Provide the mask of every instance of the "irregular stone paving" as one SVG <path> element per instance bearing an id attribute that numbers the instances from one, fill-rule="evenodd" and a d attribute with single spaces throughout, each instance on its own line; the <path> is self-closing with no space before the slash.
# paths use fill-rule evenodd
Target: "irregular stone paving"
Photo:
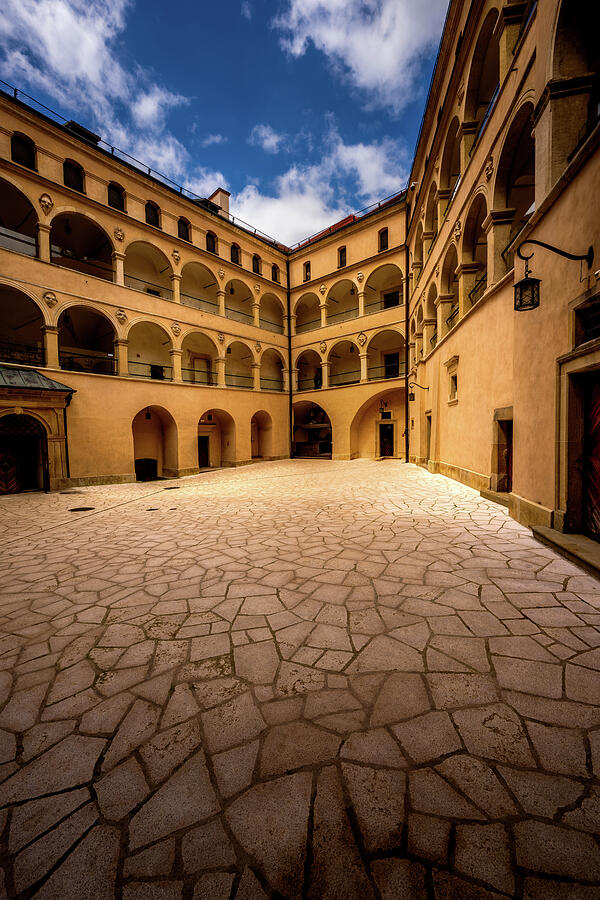
<path id="1" fill-rule="evenodd" d="M 0 897 L 195 900 L 450 898 L 513 898 L 600 898 L 600 583 L 537 542 L 500 507 L 460 484 L 396 461 L 314 461 L 266 463 L 169 482 L 86 488 L 64 494 L 5 497 L 0 502 L 3 553 L 0 569 Z"/>

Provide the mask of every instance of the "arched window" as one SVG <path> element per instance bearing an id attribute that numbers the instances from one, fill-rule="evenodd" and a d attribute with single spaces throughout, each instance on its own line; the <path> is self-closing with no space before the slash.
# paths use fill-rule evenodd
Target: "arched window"
<path id="1" fill-rule="evenodd" d="M 272 273 L 271 277 L 273 281 L 278 283 L 280 279 L 279 276 L 279 267 L 273 263 L 272 268 Z"/>
<path id="2" fill-rule="evenodd" d="M 147 224 L 155 227 L 160 228 L 160 209 L 157 204 L 151 201 L 148 201 L 145 206 L 145 219 Z"/>
<path id="3" fill-rule="evenodd" d="M 33 170 L 36 170 L 36 150 L 34 142 L 26 136 L 21 134 L 16 133 L 11 136 L 11 159 L 18 164 Z"/>
<path id="4" fill-rule="evenodd" d="M 258 254 L 254 254 L 252 258 L 252 269 L 253 273 L 257 274 L 261 274 L 261 259 Z"/>
<path id="5" fill-rule="evenodd" d="M 125 191 L 119 184 L 112 182 L 108 184 L 108 190 L 107 194 L 108 200 L 108 205 L 111 207 L 121 211 L 125 211 Z"/>
<path id="6" fill-rule="evenodd" d="M 346 248 L 347 247 L 343 246 L 338 249 L 338 268 L 344 268 L 347 264 L 347 257 Z"/>
<path id="7" fill-rule="evenodd" d="M 190 241 L 190 224 L 188 220 L 181 216 L 178 220 L 178 236 L 179 238 L 188 242 Z"/>
<path id="8" fill-rule="evenodd" d="M 384 228 L 379 231 L 378 236 L 378 252 L 381 252 L 387 250 L 389 245 L 389 241 L 388 228 Z"/>
<path id="9" fill-rule="evenodd" d="M 213 232 L 209 231 L 206 234 L 206 250 L 211 253 L 217 254 L 217 237 Z"/>
<path id="10" fill-rule="evenodd" d="M 231 245 L 230 254 L 231 262 L 237 265 L 241 265 L 241 253 L 239 245 L 234 243 Z"/>
<path id="11" fill-rule="evenodd" d="M 63 167 L 63 179 L 65 186 L 82 193 L 84 192 L 84 173 L 82 167 L 77 163 L 71 160 L 65 160 Z"/>
<path id="12" fill-rule="evenodd" d="M 310 261 L 305 263 L 304 262 L 303 273 L 304 271 L 303 280 L 307 281 L 311 280 L 311 265 Z"/>

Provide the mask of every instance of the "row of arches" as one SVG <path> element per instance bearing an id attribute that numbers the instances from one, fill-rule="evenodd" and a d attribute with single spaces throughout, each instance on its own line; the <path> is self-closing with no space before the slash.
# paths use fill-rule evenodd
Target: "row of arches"
<path id="1" fill-rule="evenodd" d="M 191 330 L 184 335 L 179 347 L 175 348 L 173 338 L 162 326 L 150 321 L 133 322 L 122 337 L 118 336 L 113 324 L 105 315 L 90 307 L 74 303 L 61 311 L 57 321 L 59 365 L 63 369 L 101 374 L 125 374 L 169 381 L 173 376 L 173 351 L 181 354 L 181 377 L 185 382 L 215 386 L 219 383 L 218 372 L 221 359 L 224 372 L 224 384 L 231 386 L 252 388 L 255 384 L 254 371 L 258 367 L 261 389 L 284 390 L 284 358 L 278 350 L 270 347 L 260 351 L 243 341 L 231 339 L 221 348 L 204 332 Z M 47 364 L 44 335 L 47 327 L 40 308 L 27 294 L 4 284 L 0 289 L 0 358 L 11 362 L 42 366 Z M 119 371 L 117 347 L 118 342 L 127 346 L 127 371 Z"/>
<path id="2" fill-rule="evenodd" d="M 393 329 L 384 329 L 375 333 L 363 347 L 351 340 L 346 339 L 335 342 L 325 353 L 320 353 L 313 349 L 302 350 L 297 356 L 294 364 L 297 371 L 297 390 L 302 391 L 314 390 L 326 387 L 336 387 L 368 381 L 386 380 L 400 377 L 405 374 L 405 340 L 401 332 Z"/>

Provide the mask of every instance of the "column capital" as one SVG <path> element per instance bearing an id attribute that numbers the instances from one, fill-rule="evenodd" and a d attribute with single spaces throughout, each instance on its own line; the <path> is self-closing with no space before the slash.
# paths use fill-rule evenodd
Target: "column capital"
<path id="1" fill-rule="evenodd" d="M 112 259 L 115 260 L 120 260 L 124 261 L 126 257 L 126 254 L 120 251 L 116 250 L 115 249 L 112 253 Z"/>
<path id="2" fill-rule="evenodd" d="M 59 334 L 59 327 L 54 325 L 43 325 L 41 328 L 42 333 L 47 334 Z"/>
<path id="3" fill-rule="evenodd" d="M 40 222 L 38 222 L 36 227 L 37 227 L 38 232 L 41 232 L 50 233 L 52 227 L 51 224 Z"/>
<path id="4" fill-rule="evenodd" d="M 183 353 L 183 349 L 181 348 L 170 348 L 169 351 L 171 357 L 177 356 L 181 357 Z"/>

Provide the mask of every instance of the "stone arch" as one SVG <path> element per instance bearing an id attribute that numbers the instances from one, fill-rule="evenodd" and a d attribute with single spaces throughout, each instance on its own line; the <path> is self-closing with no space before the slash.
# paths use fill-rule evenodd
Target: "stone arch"
<path id="1" fill-rule="evenodd" d="M 293 405 L 293 455 L 302 458 L 331 458 L 332 452 L 333 431 L 330 417 L 322 406 L 308 401 L 296 401 Z"/>
<path id="2" fill-rule="evenodd" d="M 316 350 L 308 348 L 298 353 L 294 365 L 298 373 L 298 391 L 311 390 L 317 390 L 321 388 L 323 383 L 322 368 L 322 358 Z"/>
<path id="3" fill-rule="evenodd" d="M 181 269 L 180 297 L 182 305 L 198 309 L 215 314 L 219 312 L 219 303 L 218 294 L 219 286 L 216 276 L 209 266 L 202 262 L 196 261 L 187 261 Z"/>
<path id="4" fill-rule="evenodd" d="M 365 286 L 365 313 L 373 313 L 383 309 L 401 305 L 404 301 L 403 292 L 403 274 L 401 268 L 393 263 L 385 263 L 374 268 L 366 279 Z"/>
<path id="5" fill-rule="evenodd" d="M 374 334 L 370 338 L 366 348 L 367 352 L 367 377 L 369 381 L 384 380 L 401 377 L 405 371 L 405 337 L 399 329 L 390 327 L 380 329 Z"/>
<path id="6" fill-rule="evenodd" d="M 457 249 L 454 243 L 451 243 L 446 252 L 442 266 L 441 273 L 441 292 L 447 302 L 448 315 L 446 316 L 445 323 L 446 329 L 452 328 L 458 322 L 459 308 L 459 300 L 458 277 L 456 273 L 458 266 L 458 258 Z"/>
<path id="7" fill-rule="evenodd" d="M 79 303 L 75 301 L 61 307 L 58 319 L 58 335 L 59 357 L 61 369 L 97 374 L 112 375 L 116 374 L 115 346 L 116 332 L 115 325 L 106 313 L 88 304 Z"/>
<path id="8" fill-rule="evenodd" d="M 498 92 L 500 79 L 499 58 L 499 42 L 496 27 L 499 11 L 495 8 L 491 8 L 487 14 L 480 29 L 475 45 L 471 63 L 465 96 L 465 121 L 476 124 L 475 141 L 483 129 L 490 113 Z"/>
<path id="9" fill-rule="evenodd" d="M 48 450 L 48 424 L 40 416 L 29 410 L 19 415 L 8 409 L 0 413 L 0 456 L 2 463 L 0 470 L 0 495 L 30 490 L 50 490 Z"/>
<path id="10" fill-rule="evenodd" d="M 45 356 L 43 334 L 42 330 L 45 323 L 45 314 L 38 300 L 25 291 L 4 283 L 0 283 L 0 359 L 15 363 L 41 366 L 45 364 Z"/>
<path id="11" fill-rule="evenodd" d="M 254 353 L 247 343 L 236 338 L 229 339 L 226 349 L 225 364 L 225 379 L 227 386 L 252 389 L 254 384 L 253 373 L 253 366 L 256 362 Z"/>
<path id="12" fill-rule="evenodd" d="M 285 310 L 282 301 L 273 292 L 266 292 L 260 296 L 260 327 L 275 333 L 283 333 L 284 329 L 284 322 Z"/>
<path id="13" fill-rule="evenodd" d="M 447 198 L 451 197 L 460 179 L 461 174 L 460 165 L 460 155 L 459 122 L 458 117 L 454 117 L 451 122 L 446 133 L 441 161 L 440 172 L 440 191 L 445 191 Z"/>
<path id="14" fill-rule="evenodd" d="M 114 274 L 112 257 L 114 249 L 113 242 L 105 230 L 95 219 L 76 211 L 63 210 L 56 213 L 51 222 L 50 243 L 51 261 L 60 266 L 109 281 L 113 281 Z"/>
<path id="15" fill-rule="evenodd" d="M 227 318 L 249 324 L 253 324 L 253 312 L 254 294 L 251 287 L 244 280 L 237 278 L 233 278 L 226 283 L 225 290 L 225 313 Z"/>
<path id="16" fill-rule="evenodd" d="M 390 389 L 382 390 L 362 403 L 355 413 L 350 425 L 350 458 L 379 458 L 383 456 L 403 459 L 405 447 L 404 437 L 405 419 L 405 388 L 396 386 Z M 381 415 L 382 408 L 391 415 L 384 420 Z M 389 453 L 390 429 L 391 433 L 391 453 Z M 381 425 L 385 429 L 382 434 Z"/>
<path id="17" fill-rule="evenodd" d="M 424 316 L 429 319 L 436 317 L 436 312 L 435 301 L 437 297 L 437 288 L 435 283 L 431 283 L 426 296 Z"/>
<path id="18" fill-rule="evenodd" d="M 413 254 L 413 263 L 421 267 L 422 267 L 423 261 L 423 226 L 420 220 L 416 226 Z"/>
<path id="19" fill-rule="evenodd" d="M 437 235 L 439 226 L 438 221 L 438 208 L 437 185 L 434 181 L 429 188 L 425 209 L 425 232 L 431 235 L 430 241 L 433 241 Z"/>
<path id="20" fill-rule="evenodd" d="M 333 284 L 326 293 L 327 315 L 327 324 L 346 321 L 357 317 L 359 311 L 358 290 L 356 285 L 352 279 L 340 279 Z"/>
<path id="21" fill-rule="evenodd" d="M 329 386 L 331 387 L 357 383 L 361 380 L 359 346 L 351 339 L 342 339 L 333 344 L 328 353 L 329 373 Z"/>
<path id="22" fill-rule="evenodd" d="M 273 423 L 271 415 L 263 409 L 255 412 L 251 419 L 251 454 L 253 459 L 268 459 L 272 458 L 273 433 Z"/>
<path id="23" fill-rule="evenodd" d="M 198 436 L 199 460 L 200 461 L 201 440 L 206 442 L 205 452 L 207 453 L 209 467 L 230 467 L 236 465 L 236 424 L 232 415 L 223 409 L 211 408 L 203 413 L 198 422 Z"/>
<path id="24" fill-rule="evenodd" d="M 162 324 L 143 318 L 139 318 L 131 323 L 127 333 L 128 347 L 128 370 L 130 375 L 158 380 L 172 380 L 171 350 L 173 346 L 172 338 Z"/>
<path id="25" fill-rule="evenodd" d="M 283 391 L 284 387 L 284 383 L 283 370 L 285 366 L 285 361 L 281 353 L 274 348 L 267 348 L 262 353 L 260 359 L 260 385 L 263 390 Z"/>
<path id="26" fill-rule="evenodd" d="M 35 258 L 38 254 L 37 243 L 37 226 L 39 220 L 33 204 L 27 195 L 11 181 L 3 177 L 0 181 L 0 247 Z"/>
<path id="27" fill-rule="evenodd" d="M 535 146 L 533 134 L 533 104 L 527 100 L 519 106 L 508 127 L 500 152 L 494 188 L 494 210 L 513 210 L 508 244 L 526 223 L 534 211 L 535 203 Z"/>
<path id="28" fill-rule="evenodd" d="M 463 278 L 467 279 L 466 286 L 466 291 L 472 304 L 479 300 L 487 284 L 487 259 L 488 251 L 486 231 L 483 226 L 488 214 L 487 201 L 484 193 L 480 191 L 474 197 L 466 217 L 462 243 Z"/>
<path id="29" fill-rule="evenodd" d="M 319 296 L 313 292 L 308 292 L 303 294 L 296 300 L 293 311 L 296 317 L 295 333 L 303 333 L 320 327 L 321 320 Z"/>
<path id="30" fill-rule="evenodd" d="M 199 329 L 189 329 L 183 336 L 181 344 L 182 354 L 182 379 L 189 383 L 208 385 L 215 385 L 217 381 L 217 360 L 219 356 L 219 350 L 211 336 Z"/>
<path id="31" fill-rule="evenodd" d="M 141 409 L 134 417 L 132 421 L 133 451 L 136 480 L 147 481 L 165 477 L 173 477 L 178 475 L 178 429 L 172 414 L 162 406 L 151 405 Z"/>
<path id="32" fill-rule="evenodd" d="M 150 295 L 167 299 L 174 299 L 171 284 L 172 267 L 165 253 L 152 243 L 140 240 L 130 242 L 125 250 L 124 271 L 124 283 L 128 287 Z"/>

